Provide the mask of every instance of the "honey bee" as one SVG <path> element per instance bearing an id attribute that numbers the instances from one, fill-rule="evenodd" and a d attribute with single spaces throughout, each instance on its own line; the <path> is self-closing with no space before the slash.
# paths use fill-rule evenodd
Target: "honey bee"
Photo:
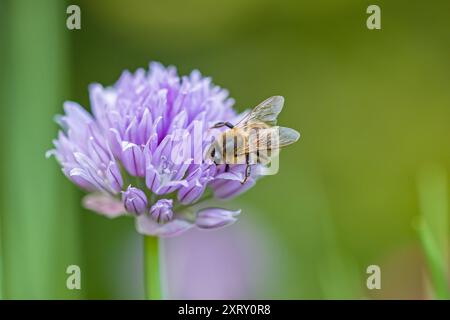
<path id="1" fill-rule="evenodd" d="M 225 164 L 225 171 L 228 171 L 230 164 L 246 164 L 245 176 L 241 184 L 245 183 L 250 175 L 251 165 L 258 164 L 266 165 L 270 163 L 272 157 L 278 153 L 279 149 L 295 142 L 299 139 L 300 135 L 296 130 L 286 127 L 276 126 L 277 118 L 282 109 L 285 99 L 281 96 L 274 96 L 267 99 L 255 107 L 238 122 L 234 125 L 229 122 L 218 122 L 210 129 L 217 128 L 228 127 L 229 129 L 219 134 L 208 149 L 206 154 L 216 165 Z"/>

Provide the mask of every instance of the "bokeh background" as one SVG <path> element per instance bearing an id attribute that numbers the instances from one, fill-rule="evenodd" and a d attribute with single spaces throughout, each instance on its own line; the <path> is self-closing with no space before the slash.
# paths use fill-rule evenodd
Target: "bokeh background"
<path id="1" fill-rule="evenodd" d="M 110 220 L 82 209 L 80 202 L 83 193 L 65 179 L 54 159 L 44 157 L 58 131 L 52 116 L 62 112 L 63 100 L 74 100 L 89 108 L 87 86 L 93 82 L 112 85 L 124 69 L 134 70 L 153 61 L 176 66 L 181 75 L 196 69 L 213 78 L 215 83 L 229 89 L 239 111 L 249 108 L 271 95 L 280 94 L 287 99 L 279 122 L 302 132 L 301 140 L 281 153 L 280 173 L 260 180 L 257 186 L 230 203 L 230 207 L 244 208 L 239 223 L 217 232 L 192 232 L 164 243 L 168 298 L 387 299 L 437 298 L 428 262 L 445 270 L 448 250 L 448 180 L 450 168 L 450 1 L 437 1 L 306 1 L 236 0 L 220 1 L 118 1 L 0 0 L 0 137 L 1 141 L 0 174 L 0 298 L 143 299 L 141 241 L 130 218 Z M 82 290 L 66 290 L 66 266 L 74 264 L 82 267 Z M 372 264 L 381 266 L 382 290 L 366 289 L 366 267 Z M 367 5 L 378 4 L 381 8 L 382 30 L 366 29 Z M 67 5 L 76 3 L 81 9 L 81 30 L 66 29 Z M 421 221 L 428 221 L 428 232 L 420 232 Z"/>

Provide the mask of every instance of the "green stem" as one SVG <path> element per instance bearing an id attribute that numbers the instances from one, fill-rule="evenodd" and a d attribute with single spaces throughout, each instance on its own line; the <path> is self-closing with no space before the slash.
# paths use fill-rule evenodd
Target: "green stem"
<path id="1" fill-rule="evenodd" d="M 448 241 L 449 237 L 448 226 L 448 211 L 447 188 L 447 173 L 443 167 L 434 165 L 426 167 L 421 171 L 418 177 L 418 182 L 419 200 L 421 211 L 421 216 L 419 221 L 418 230 L 422 246 L 425 256 L 429 272 L 434 298 L 441 299 L 448 299 L 450 296 L 450 291 L 448 285 Z"/>
<path id="2" fill-rule="evenodd" d="M 145 298 L 148 300 L 158 300 L 162 299 L 161 286 L 161 282 L 159 248 L 159 242 L 157 237 L 149 236 L 144 236 L 144 268 Z"/>
<path id="3" fill-rule="evenodd" d="M 434 292 L 435 298 L 445 300 L 449 299 L 449 292 L 447 284 L 446 265 L 439 250 L 439 246 L 435 243 L 433 235 L 430 229 L 426 223 L 423 220 L 419 227 L 419 234 L 422 244 L 428 266 L 429 272 L 431 277 L 431 281 Z"/>

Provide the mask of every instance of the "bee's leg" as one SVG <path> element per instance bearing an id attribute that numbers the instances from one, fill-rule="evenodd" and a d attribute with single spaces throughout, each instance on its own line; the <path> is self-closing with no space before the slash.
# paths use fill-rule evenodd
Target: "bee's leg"
<path id="1" fill-rule="evenodd" d="M 246 162 L 245 175 L 243 181 L 241 181 L 241 184 L 244 184 L 247 180 L 250 175 L 251 171 L 250 173 L 251 167 L 249 162 L 250 158 L 250 154 L 248 152 L 246 155 Z"/>
<path id="2" fill-rule="evenodd" d="M 229 122 L 217 122 L 216 124 L 211 127 L 212 128 L 220 128 L 224 126 L 226 126 L 231 129 L 234 128 L 234 125 Z"/>
<path id="3" fill-rule="evenodd" d="M 241 181 L 241 184 L 243 184 L 247 181 L 250 176 L 251 172 L 251 166 L 252 165 L 248 164 L 247 163 L 245 171 L 245 175 L 243 181 Z"/>
<path id="4" fill-rule="evenodd" d="M 225 172 L 229 172 L 229 164 L 225 164 Z"/>

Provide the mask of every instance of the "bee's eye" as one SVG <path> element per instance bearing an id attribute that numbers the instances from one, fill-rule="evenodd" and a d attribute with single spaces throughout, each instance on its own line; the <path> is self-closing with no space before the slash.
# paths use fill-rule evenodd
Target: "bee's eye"
<path id="1" fill-rule="evenodd" d="M 215 148 L 213 148 L 211 152 L 211 157 L 214 158 L 215 154 Z"/>

